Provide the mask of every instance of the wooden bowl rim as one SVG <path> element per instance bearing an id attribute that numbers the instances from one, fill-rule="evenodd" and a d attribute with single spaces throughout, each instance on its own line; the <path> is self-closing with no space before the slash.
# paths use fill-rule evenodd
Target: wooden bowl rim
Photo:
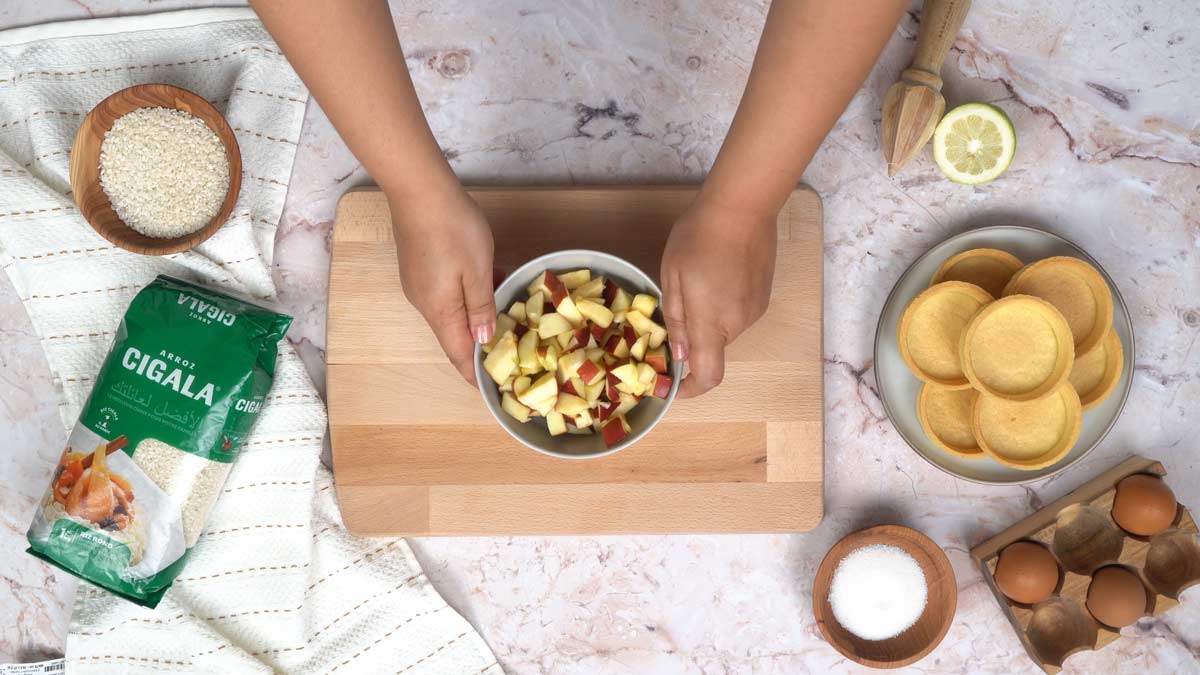
<path id="1" fill-rule="evenodd" d="M 84 118 L 77 131 L 72 143 L 69 165 L 69 175 L 73 199 L 80 212 L 93 230 L 107 241 L 121 249 L 144 255 L 168 255 L 189 250 L 208 240 L 220 230 L 228 220 L 240 194 L 241 176 L 241 160 L 240 145 L 232 128 L 225 116 L 205 98 L 187 89 L 167 83 L 156 82 L 133 85 L 113 92 L 93 107 Z M 179 237 L 158 239 L 150 238 L 152 242 L 137 248 L 103 230 L 95 221 L 93 211 L 80 204 L 79 197 L 84 191 L 75 170 L 81 139 L 91 131 L 90 127 L 98 111 L 108 103 L 125 95 L 164 89 L 171 91 L 174 96 L 188 101 L 194 108 L 205 109 L 220 128 L 214 129 L 209 120 L 198 116 L 217 136 L 224 148 L 230 175 L 226 196 L 214 217 L 203 228 Z M 170 105 L 129 107 L 122 115 L 143 107 L 160 107 L 180 109 Z M 116 216 L 122 227 L 131 232 L 135 231 Z M 97 166 L 99 161 L 99 148 L 103 141 L 102 137 L 97 145 Z"/>
<path id="2" fill-rule="evenodd" d="M 950 561 L 938 544 L 922 533 L 906 526 L 885 524 L 862 529 L 845 536 L 831 547 L 818 567 L 812 592 L 813 612 L 819 630 L 824 640 L 845 657 L 859 664 L 878 669 L 893 669 L 910 665 L 924 658 L 942 642 L 954 620 L 957 607 L 957 583 Z M 832 612 L 827 616 L 823 608 L 835 568 L 850 552 L 871 544 L 888 544 L 907 550 L 916 548 L 929 557 L 935 569 L 941 574 L 942 584 L 948 584 L 947 601 L 935 635 L 929 642 L 916 652 L 904 658 L 892 660 L 880 660 L 863 657 L 853 652 L 851 647 L 838 640 L 827 626 L 829 622 L 838 623 Z M 883 643 L 903 639 L 906 632 L 878 643 Z M 932 598 L 934 585 L 928 584 L 928 597 Z M 931 603 L 927 603 L 926 611 L 930 611 Z"/>

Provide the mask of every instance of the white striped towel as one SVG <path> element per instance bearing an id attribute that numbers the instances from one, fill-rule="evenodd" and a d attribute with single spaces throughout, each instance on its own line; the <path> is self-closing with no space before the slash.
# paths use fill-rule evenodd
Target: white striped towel
<path id="1" fill-rule="evenodd" d="M 199 10 L 46 25 L 0 32 L 0 264 L 22 297 L 60 390 L 64 430 L 74 423 L 125 309 L 136 291 L 162 272 L 269 302 L 276 297 L 270 269 L 275 230 L 281 214 L 308 93 L 250 10 Z M 330 474 L 318 461 L 326 424 L 325 409 L 294 350 L 284 343 L 269 401 L 210 518 L 209 527 L 174 586 L 155 611 L 142 608 L 85 584 L 79 591 L 66 649 L 68 670 L 77 673 L 197 672 L 216 673 L 296 672 L 501 674 L 488 646 L 432 588 L 404 540 L 353 538 L 342 528 Z M 214 102 L 236 131 L 244 162 L 242 189 L 231 219 L 217 235 L 193 251 L 161 258 L 140 256 L 117 249 L 93 232 L 71 202 L 67 160 L 76 129 L 91 106 L 118 89 L 145 82 L 164 82 L 187 88 Z"/>

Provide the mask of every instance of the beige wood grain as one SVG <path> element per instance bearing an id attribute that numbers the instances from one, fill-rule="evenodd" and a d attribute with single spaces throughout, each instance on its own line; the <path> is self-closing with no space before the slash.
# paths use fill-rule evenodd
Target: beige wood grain
<path id="1" fill-rule="evenodd" d="M 780 214 L 777 268 L 771 305 L 763 319 L 729 348 L 725 382 L 704 398 L 675 401 L 663 423 L 637 445 L 607 458 L 573 461 L 542 456 L 514 442 L 492 418 L 477 393 L 448 365 L 431 332 L 400 289 L 386 198 L 377 191 L 354 191 L 340 201 L 333 239 L 327 348 L 329 404 L 335 471 L 344 520 L 355 533 L 392 535 L 459 534 L 794 531 L 812 528 L 821 518 L 823 462 L 821 208 L 816 194 L 807 189 L 796 191 Z M 694 186 L 590 188 L 492 188 L 471 190 L 494 228 L 497 266 L 509 270 L 540 253 L 567 248 L 596 248 L 627 258 L 656 278 L 662 246 L 676 217 L 694 198 Z"/>

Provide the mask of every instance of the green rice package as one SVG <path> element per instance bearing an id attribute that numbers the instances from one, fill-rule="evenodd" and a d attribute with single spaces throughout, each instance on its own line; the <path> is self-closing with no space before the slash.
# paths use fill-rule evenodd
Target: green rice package
<path id="1" fill-rule="evenodd" d="M 124 316 L 111 347 L 28 531 L 29 553 L 141 605 L 154 608 L 186 563 L 188 552 L 195 545 L 235 459 L 271 388 L 279 342 L 291 323 L 291 317 L 171 277 L 160 276 L 137 294 Z"/>

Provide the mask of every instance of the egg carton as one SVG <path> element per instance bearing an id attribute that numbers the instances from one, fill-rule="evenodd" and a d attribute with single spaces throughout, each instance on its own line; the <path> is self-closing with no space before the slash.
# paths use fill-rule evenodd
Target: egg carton
<path id="1" fill-rule="evenodd" d="M 970 550 L 983 573 L 984 578 L 1031 657 L 1049 674 L 1060 673 L 1064 659 L 1077 652 L 1102 648 L 1119 637 L 1119 629 L 1104 625 L 1090 614 L 1085 604 L 1092 572 L 1104 566 L 1119 565 L 1137 573 L 1148 593 L 1146 615 L 1156 616 L 1178 605 L 1181 591 L 1200 582 L 1200 541 L 1197 537 L 1197 526 L 1188 510 L 1179 503 L 1171 528 L 1152 537 L 1136 536 L 1122 530 L 1111 517 L 1111 510 L 1118 482 L 1134 473 L 1166 477 L 1165 467 L 1157 461 L 1138 456 L 1134 456 Z M 994 576 L 1000 552 L 1010 544 L 1022 540 L 1037 542 L 1049 549 L 1059 565 L 1059 579 L 1054 592 L 1049 598 L 1033 605 L 1014 602 L 1000 591 Z M 1120 552 L 1115 558 L 1108 553 L 1097 555 L 1081 547 L 1066 551 L 1055 550 L 1058 513 L 1075 504 L 1085 505 L 1101 516 L 1122 540 Z"/>

